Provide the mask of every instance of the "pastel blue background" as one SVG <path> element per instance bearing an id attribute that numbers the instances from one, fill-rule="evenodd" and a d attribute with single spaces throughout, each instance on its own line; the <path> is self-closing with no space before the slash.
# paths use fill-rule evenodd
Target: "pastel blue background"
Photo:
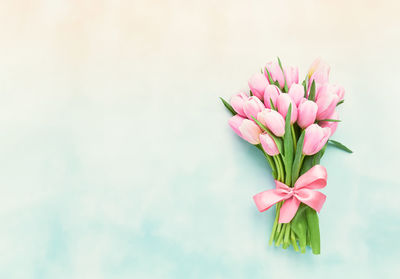
<path id="1" fill-rule="evenodd" d="M 325 278 L 397 278 L 400 272 L 399 137 L 398 113 L 399 107 L 399 5 L 394 1 L 208 1 L 0 1 L 0 221 L 0 278 Z M 341 123 L 334 137 L 355 150 L 353 155 L 329 147 L 322 162 L 328 169 L 329 181 L 323 192 L 329 197 L 320 215 L 323 254 L 314 257 L 309 250 L 306 255 L 267 246 L 275 211 L 258 213 L 252 200 L 254 194 L 272 187 L 272 179 L 266 163 L 257 149 L 239 139 L 227 125 L 229 115 L 218 99 L 219 95 L 228 98 L 246 85 L 247 79 L 267 62 L 279 55 L 285 64 L 299 65 L 301 78 L 315 57 L 322 56 L 331 66 L 331 81 L 346 86 L 345 104 L 340 108 Z"/>

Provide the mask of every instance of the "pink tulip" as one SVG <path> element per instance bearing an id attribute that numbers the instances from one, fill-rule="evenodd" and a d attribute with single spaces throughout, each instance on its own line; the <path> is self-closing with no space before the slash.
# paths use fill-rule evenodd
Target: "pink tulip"
<path id="1" fill-rule="evenodd" d="M 245 118 L 239 115 L 234 115 L 236 116 L 231 117 L 228 122 L 230 126 L 234 131 L 236 134 L 243 138 L 241 133 L 239 129 L 242 123 Z"/>
<path id="2" fill-rule="evenodd" d="M 318 94 L 316 102 L 318 106 L 317 119 L 317 120 L 321 120 L 326 119 L 333 113 L 339 100 L 339 96 L 333 93 L 332 92 L 331 87 L 327 84 L 322 86 L 318 89 Z"/>
<path id="3" fill-rule="evenodd" d="M 300 102 L 304 97 L 304 88 L 302 85 L 298 84 L 293 84 L 290 88 L 288 93 L 289 95 L 295 103 L 297 107 L 300 103 Z"/>
<path id="4" fill-rule="evenodd" d="M 260 143 L 259 135 L 260 135 L 262 131 L 259 127 L 255 122 L 245 118 L 239 128 L 239 130 L 243 138 L 244 139 L 250 143 L 255 145 Z"/>
<path id="5" fill-rule="evenodd" d="M 283 136 L 285 132 L 285 121 L 281 114 L 274 110 L 268 109 L 264 109 L 264 110 L 258 113 L 257 120 L 261 122 L 264 125 L 275 135 L 279 137 Z"/>
<path id="6" fill-rule="evenodd" d="M 330 84 L 326 84 L 320 85 L 322 84 L 316 84 L 315 91 L 315 100 L 317 100 L 321 92 L 321 95 L 326 94 L 328 90 L 328 89 L 330 86 Z M 307 99 L 309 96 L 310 90 L 310 86 L 308 89 Z"/>
<path id="7" fill-rule="evenodd" d="M 279 151 L 273 139 L 268 133 L 264 133 L 259 136 L 261 144 L 266 153 L 271 156 L 274 156 L 279 154 Z"/>
<path id="8" fill-rule="evenodd" d="M 258 97 L 260 99 L 264 98 L 263 97 L 266 86 L 269 84 L 267 79 L 263 74 L 259 73 L 256 74 L 255 74 L 248 80 L 248 84 L 254 96 Z"/>
<path id="9" fill-rule="evenodd" d="M 260 100 L 260 99 L 255 96 L 251 96 L 253 97 L 250 97 L 244 102 L 243 109 L 244 112 L 247 117 L 248 118 L 252 120 L 252 117 L 257 118 L 258 113 L 264 109 L 265 108 L 263 103 Z"/>
<path id="10" fill-rule="evenodd" d="M 339 98 L 339 102 L 340 101 L 344 99 L 345 91 L 344 87 L 340 85 L 330 85 L 332 93 L 336 94 Z"/>
<path id="11" fill-rule="evenodd" d="M 323 84 L 328 83 L 329 79 L 330 66 L 320 58 L 317 58 L 312 64 L 310 67 L 308 74 L 309 79 L 309 83 L 311 86 L 312 81 L 315 80 L 315 83 Z"/>
<path id="12" fill-rule="evenodd" d="M 299 80 L 298 69 L 297 67 L 287 66 L 289 67 L 284 67 L 284 71 L 288 88 L 290 89 L 292 85 L 298 83 Z"/>
<path id="13" fill-rule="evenodd" d="M 340 85 L 326 84 L 320 84 L 316 85 L 316 92 L 315 97 L 316 101 L 319 97 L 321 94 L 321 96 L 328 93 L 329 91 L 329 93 L 337 95 L 339 97 L 339 101 L 342 100 L 343 100 L 345 93 L 344 87 Z"/>
<path id="14" fill-rule="evenodd" d="M 327 127 L 323 128 L 321 127 L 317 124 L 312 124 L 305 129 L 305 134 L 303 148 L 303 152 L 301 152 L 305 155 L 313 155 L 320 151 L 326 143 L 330 136 L 331 132 L 330 133 L 330 128 Z"/>
<path id="15" fill-rule="evenodd" d="M 273 81 L 278 81 L 281 89 L 282 88 L 283 88 L 285 83 L 284 82 L 284 76 L 282 70 L 279 65 L 278 62 L 274 61 L 272 62 L 268 62 L 265 66 L 270 74 Z M 268 74 L 266 70 L 265 72 L 265 76 L 268 80 Z"/>
<path id="16" fill-rule="evenodd" d="M 324 121 L 320 121 L 318 124 L 322 127 L 326 127 L 330 128 L 331 132 L 331 137 L 334 134 L 338 126 L 339 122 Z M 336 111 L 335 111 L 326 119 L 334 119 L 339 120 L 338 112 Z"/>
<path id="17" fill-rule="evenodd" d="M 303 129 L 314 123 L 316 118 L 318 107 L 318 105 L 314 102 L 310 100 L 306 100 L 299 105 L 298 109 L 298 113 L 297 124 Z"/>
<path id="18" fill-rule="evenodd" d="M 230 101 L 231 105 L 236 112 L 240 115 L 242 116 L 246 116 L 244 112 L 243 108 L 245 101 L 249 98 L 246 93 L 242 92 L 240 92 L 232 97 Z"/>
<path id="19" fill-rule="evenodd" d="M 236 116 L 231 117 L 228 122 L 231 127 L 235 132 L 239 136 L 252 144 L 258 144 L 260 143 L 259 138 L 259 134 L 261 133 L 261 129 L 259 128 L 257 124 L 250 120 L 244 118 L 238 115 L 234 115 Z"/>
<path id="20" fill-rule="evenodd" d="M 285 93 L 283 93 L 279 95 L 277 99 L 277 108 L 279 113 L 285 118 L 290 104 L 292 104 L 291 109 L 291 118 L 290 123 L 293 124 L 297 119 L 297 108 L 294 102 L 291 97 L 287 94 Z"/>
<path id="21" fill-rule="evenodd" d="M 267 108 L 271 108 L 270 98 L 272 101 L 272 102 L 276 108 L 276 101 L 278 97 L 281 93 L 280 89 L 277 86 L 273 85 L 269 85 L 265 88 L 264 97 L 264 103 Z"/>

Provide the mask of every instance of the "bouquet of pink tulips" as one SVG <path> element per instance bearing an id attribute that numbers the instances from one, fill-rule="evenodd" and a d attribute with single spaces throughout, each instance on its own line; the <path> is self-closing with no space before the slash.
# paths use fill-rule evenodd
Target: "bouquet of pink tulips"
<path id="1" fill-rule="evenodd" d="M 311 247 L 313 254 L 320 254 L 320 243 L 319 220 L 317 214 L 321 209 L 327 197 L 318 190 L 327 185 L 327 170 L 319 164 L 327 145 L 331 144 L 336 147 L 351 153 L 352 151 L 339 142 L 329 139 L 334 133 L 340 121 L 338 116 L 337 107 L 344 102 L 344 87 L 328 83 L 330 67 L 319 59 L 315 60 L 311 66 L 304 80 L 299 84 L 298 68 L 294 67 L 283 67 L 278 57 L 278 62 L 269 62 L 260 73 L 254 75 L 248 80 L 249 92 L 241 92 L 233 96 L 229 103 L 221 98 L 225 106 L 234 115 L 229 119 L 229 124 L 237 135 L 261 150 L 268 162 L 275 180 L 275 188 L 256 194 L 253 198 L 258 209 L 261 213 L 276 204 L 276 215 L 271 234 L 269 244 L 281 245 L 285 249 L 292 245 L 295 251 L 305 252 L 307 246 Z"/>

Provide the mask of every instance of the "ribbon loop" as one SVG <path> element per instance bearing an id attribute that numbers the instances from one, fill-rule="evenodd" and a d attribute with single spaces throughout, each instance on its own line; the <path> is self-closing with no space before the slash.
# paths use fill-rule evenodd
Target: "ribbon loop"
<path id="1" fill-rule="evenodd" d="M 321 189 L 325 187 L 327 183 L 327 171 L 322 165 L 316 165 L 298 178 L 293 188 L 290 187 L 279 181 L 275 180 L 276 189 L 269 190 L 256 194 L 253 198 L 257 207 L 260 212 L 267 210 L 272 206 L 277 203 L 284 200 L 285 201 L 280 210 L 279 223 L 289 223 L 295 215 L 301 202 L 309 206 L 318 212 L 320 211 L 326 199 L 326 196 L 320 192 L 313 190 L 317 189 Z"/>
<path id="2" fill-rule="evenodd" d="M 310 169 L 305 173 L 299 177 L 295 183 L 294 187 L 298 189 L 304 188 L 305 187 L 309 189 L 321 189 L 325 187 L 327 183 L 327 172 L 325 168 L 321 165 L 316 165 Z"/>

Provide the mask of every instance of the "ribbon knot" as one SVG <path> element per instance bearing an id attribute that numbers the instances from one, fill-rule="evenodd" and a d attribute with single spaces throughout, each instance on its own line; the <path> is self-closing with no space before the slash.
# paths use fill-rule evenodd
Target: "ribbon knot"
<path id="1" fill-rule="evenodd" d="M 296 189 L 292 188 L 290 188 L 289 194 L 292 196 L 296 196 L 297 192 Z"/>
<path id="2" fill-rule="evenodd" d="M 321 209 L 326 199 L 325 195 L 314 189 L 321 189 L 325 187 L 327 183 L 327 171 L 322 165 L 316 165 L 299 177 L 295 183 L 294 187 L 290 187 L 279 181 L 275 180 L 276 189 L 269 190 L 256 194 L 253 198 L 259 211 L 262 212 L 269 209 L 270 207 L 279 202 L 285 200 L 280 210 L 279 223 L 289 223 L 295 215 L 301 202 L 320 212 Z"/>

